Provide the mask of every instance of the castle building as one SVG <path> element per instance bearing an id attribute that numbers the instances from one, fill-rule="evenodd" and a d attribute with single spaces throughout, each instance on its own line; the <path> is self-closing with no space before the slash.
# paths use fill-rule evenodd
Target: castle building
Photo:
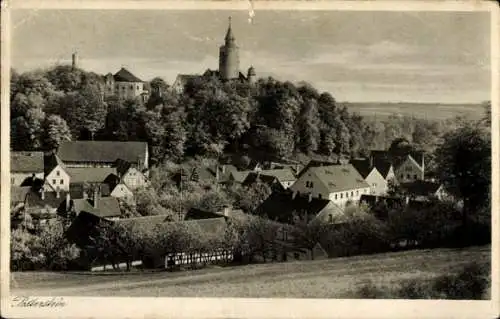
<path id="1" fill-rule="evenodd" d="M 123 67 L 114 75 L 110 73 L 104 76 L 105 87 L 104 90 L 106 96 L 116 95 L 121 99 L 132 99 L 137 97 L 146 95 L 147 93 L 144 86 L 144 82 L 129 71 Z"/>
<path id="2" fill-rule="evenodd" d="M 229 23 L 225 38 L 224 44 L 219 49 L 219 69 L 218 71 L 207 69 L 202 75 L 184 74 L 179 74 L 173 84 L 172 89 L 178 93 L 182 93 L 185 87 L 189 82 L 202 77 L 216 77 L 223 81 L 239 81 L 251 83 L 254 83 L 256 78 L 256 73 L 253 65 L 249 68 L 246 75 L 240 71 L 239 48 L 236 43 L 236 40 L 232 30 L 231 22 L 231 18 L 229 18 Z"/>

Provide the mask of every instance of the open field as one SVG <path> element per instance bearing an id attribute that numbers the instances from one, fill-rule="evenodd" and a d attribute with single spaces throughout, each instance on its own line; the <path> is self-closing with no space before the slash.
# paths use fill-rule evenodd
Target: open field
<path id="1" fill-rule="evenodd" d="M 13 295 L 74 296 L 116 296 L 153 297 L 157 296 L 172 297 L 234 297 L 345 298 L 354 297 L 352 292 L 369 280 L 378 286 L 391 286 L 403 280 L 412 278 L 429 279 L 442 274 L 452 272 L 470 262 L 475 261 L 490 264 L 490 245 L 459 250 L 447 249 L 423 250 L 324 260 L 226 267 L 222 267 L 173 273 L 165 272 L 103 273 L 61 273 L 37 272 L 15 273 L 11 274 L 11 291 Z"/>
<path id="2" fill-rule="evenodd" d="M 482 118 L 484 114 L 483 106 L 479 104 L 436 104 L 414 103 L 383 103 L 379 102 L 367 103 L 353 103 L 345 102 L 339 104 L 347 106 L 348 110 L 370 118 L 376 117 L 382 119 L 386 118 L 393 114 L 402 115 L 413 116 L 417 118 L 422 118 L 438 120 L 452 119 L 457 116 L 464 116 L 472 120 L 474 120 Z"/>

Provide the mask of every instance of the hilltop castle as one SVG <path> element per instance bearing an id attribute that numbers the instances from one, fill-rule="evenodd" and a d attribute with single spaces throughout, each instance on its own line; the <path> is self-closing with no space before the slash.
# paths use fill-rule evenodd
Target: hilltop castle
<path id="1" fill-rule="evenodd" d="M 219 70 L 212 70 L 208 69 L 201 75 L 179 74 L 172 86 L 172 89 L 180 93 L 184 90 L 185 86 L 188 82 L 200 77 L 215 77 L 223 81 L 233 81 L 237 80 L 252 83 L 255 81 L 256 75 L 255 69 L 251 66 L 248 70 L 246 76 L 240 71 L 239 50 L 231 26 L 231 18 L 229 18 L 229 23 L 225 38 L 225 43 L 219 48 Z"/>

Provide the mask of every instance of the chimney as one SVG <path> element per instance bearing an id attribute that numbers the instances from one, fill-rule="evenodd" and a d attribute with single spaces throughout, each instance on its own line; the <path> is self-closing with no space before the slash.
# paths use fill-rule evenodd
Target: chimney
<path id="1" fill-rule="evenodd" d="M 137 159 L 137 168 L 140 172 L 142 169 L 142 164 L 141 157 L 138 156 Z"/>
<path id="2" fill-rule="evenodd" d="M 97 208 L 98 206 L 99 197 L 99 193 L 98 186 L 96 186 L 95 188 L 94 186 L 93 195 L 93 204 L 94 208 Z"/>
<path id="3" fill-rule="evenodd" d="M 405 201 L 406 205 L 408 205 L 410 200 L 410 197 L 409 196 L 405 196 Z"/>
<path id="4" fill-rule="evenodd" d="M 59 200 L 60 196 L 60 192 L 59 188 L 57 188 L 56 193 L 56 198 L 58 198 Z"/>
<path id="5" fill-rule="evenodd" d="M 222 174 L 225 174 L 226 170 L 226 166 L 224 163 L 221 167 L 221 170 Z"/>
<path id="6" fill-rule="evenodd" d="M 66 195 L 66 204 L 65 202 L 66 207 L 66 211 L 69 211 L 70 209 L 70 203 L 71 197 L 70 199 L 70 195 L 69 191 Z"/>
<path id="7" fill-rule="evenodd" d="M 308 202 L 311 202 L 312 200 L 312 193 L 309 193 L 308 200 Z"/>
<path id="8" fill-rule="evenodd" d="M 373 156 L 370 155 L 369 158 L 370 168 L 372 168 L 374 164 L 373 163 Z"/>
<path id="9" fill-rule="evenodd" d="M 45 198 L 45 190 L 43 186 L 41 189 L 41 200 L 44 200 Z"/>

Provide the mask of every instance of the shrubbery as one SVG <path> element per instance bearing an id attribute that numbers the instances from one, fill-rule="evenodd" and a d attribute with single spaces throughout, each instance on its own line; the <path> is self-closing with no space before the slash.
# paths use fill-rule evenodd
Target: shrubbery
<path id="1" fill-rule="evenodd" d="M 391 299 L 395 298 L 410 299 L 461 299 L 466 300 L 489 299 L 489 288 L 491 284 L 490 270 L 487 264 L 479 264 L 474 262 L 464 266 L 456 273 L 441 275 L 431 280 L 425 279 L 413 279 L 402 281 L 398 285 L 391 288 L 377 286 L 370 281 L 362 284 L 355 292 L 357 298 L 377 299 L 384 298 Z"/>

